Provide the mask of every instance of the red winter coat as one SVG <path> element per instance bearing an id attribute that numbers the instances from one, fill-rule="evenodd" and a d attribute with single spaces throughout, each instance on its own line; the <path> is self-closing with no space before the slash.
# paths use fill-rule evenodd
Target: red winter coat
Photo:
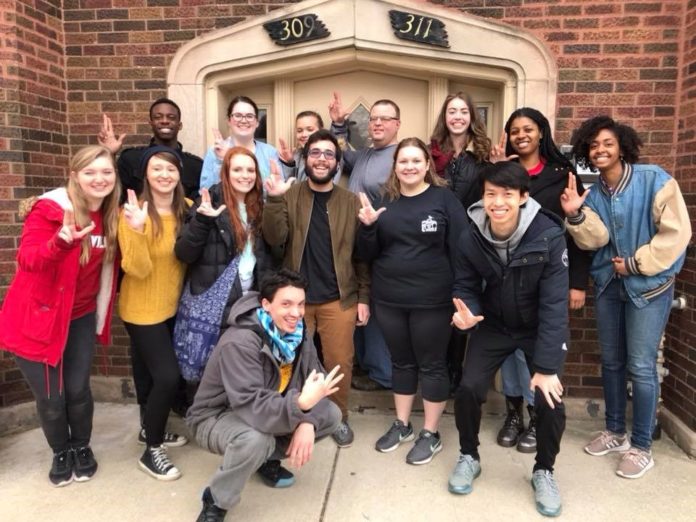
<path id="1" fill-rule="evenodd" d="M 62 226 L 64 210 L 72 207 L 65 188 L 59 188 L 44 194 L 33 205 L 25 221 L 17 257 L 18 269 L 5 298 L 0 315 L 0 347 L 23 358 L 56 366 L 61 359 L 66 344 L 79 272 L 80 243 L 68 248 L 61 248 L 56 241 L 58 233 Z M 110 331 L 111 315 L 116 289 L 116 263 L 103 263 L 100 288 L 97 298 L 97 340 L 102 344 L 110 343 Z"/>

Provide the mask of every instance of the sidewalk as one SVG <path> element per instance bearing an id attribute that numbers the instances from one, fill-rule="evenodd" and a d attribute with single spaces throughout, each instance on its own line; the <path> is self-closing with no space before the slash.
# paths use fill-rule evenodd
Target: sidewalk
<path id="1" fill-rule="evenodd" d="M 482 474 L 470 496 L 455 496 L 447 492 L 447 478 L 457 458 L 458 447 L 453 415 L 444 416 L 441 431 L 445 449 L 427 466 L 412 466 L 405 464 L 406 447 L 389 454 L 380 454 L 373 449 L 374 442 L 390 424 L 393 413 L 385 408 L 354 411 L 349 419 L 357 437 L 352 448 L 338 450 L 330 439 L 317 444 L 312 461 L 297 473 L 297 484 L 286 490 L 270 490 L 254 476 L 243 493 L 241 504 L 228 514 L 227 520 L 288 522 L 429 521 L 458 521 L 545 520 L 535 510 L 532 490 L 529 483 L 534 457 L 496 446 L 495 435 L 503 417 L 484 415 L 481 437 Z M 221 459 L 200 449 L 195 443 L 168 451 L 184 477 L 174 482 L 158 482 L 136 468 L 144 446 L 137 445 L 137 406 L 100 402 L 96 406 L 93 447 L 100 469 L 91 481 L 54 489 L 47 479 L 51 456 L 40 429 L 0 438 L 0 521 L 76 521 L 194 521 L 201 509 L 200 494 Z M 570 420 L 566 430 L 555 473 L 563 496 L 562 520 L 588 522 L 597 520 L 664 521 L 675 522 L 693 520 L 696 512 L 696 464 L 665 436 L 653 446 L 657 466 L 640 480 L 621 479 L 613 473 L 618 456 L 590 457 L 581 450 L 593 431 L 601 428 L 601 421 Z M 173 428 L 186 432 L 180 419 L 172 420 Z M 413 417 L 415 430 L 422 426 L 422 416 Z"/>

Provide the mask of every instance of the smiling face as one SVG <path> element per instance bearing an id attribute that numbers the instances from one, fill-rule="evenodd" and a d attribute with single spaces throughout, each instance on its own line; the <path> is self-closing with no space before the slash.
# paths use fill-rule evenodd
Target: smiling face
<path id="1" fill-rule="evenodd" d="M 328 140 L 321 140 L 311 143 L 306 159 L 305 170 L 308 177 L 313 183 L 320 185 L 325 185 L 331 182 L 337 170 L 337 163 L 336 152 L 334 143 Z M 326 154 L 332 155 L 332 158 L 327 158 Z"/>
<path id="2" fill-rule="evenodd" d="M 523 116 L 514 119 L 510 124 L 509 137 L 510 144 L 515 153 L 524 158 L 538 153 L 542 135 L 538 126 L 532 119 Z"/>
<path id="3" fill-rule="evenodd" d="M 464 100 L 460 98 L 453 98 L 447 105 L 445 113 L 445 124 L 451 136 L 461 136 L 466 134 L 469 129 L 471 121 L 471 116 L 470 109 Z"/>
<path id="4" fill-rule="evenodd" d="M 429 162 L 421 148 L 414 146 L 403 146 L 399 151 L 395 161 L 394 168 L 397 177 L 402 191 L 409 192 L 417 191 L 425 185 L 425 177 L 429 167 Z"/>
<path id="5" fill-rule="evenodd" d="M 264 310 L 269 313 L 276 327 L 283 333 L 291 333 L 295 331 L 297 326 L 304 316 L 305 310 L 305 293 L 304 289 L 291 286 L 287 286 L 278 289 L 270 302 L 267 298 L 262 299 L 261 303 Z"/>
<path id="6" fill-rule="evenodd" d="M 76 172 L 71 173 L 87 200 L 90 210 L 97 210 L 101 205 L 104 199 L 114 190 L 116 183 L 116 171 L 112 159 L 108 156 L 103 155 L 97 158 L 84 168 Z"/>
<path id="7" fill-rule="evenodd" d="M 523 205 L 528 199 L 530 195 L 526 192 L 522 193 L 519 189 L 503 187 L 484 181 L 483 202 L 484 209 L 490 221 L 491 229 L 496 238 L 501 239 L 505 239 L 511 235 L 517 227 L 521 205 Z"/>
<path id="8" fill-rule="evenodd" d="M 229 131 L 233 138 L 246 140 L 253 138 L 255 131 L 259 124 L 258 119 L 253 106 L 248 103 L 239 101 L 233 107 L 228 121 Z"/>
<path id="9" fill-rule="evenodd" d="M 621 152 L 618 140 L 615 134 L 611 131 L 607 129 L 602 129 L 591 142 L 589 148 L 589 158 L 592 165 L 600 171 L 600 173 L 610 172 L 617 169 L 621 169 Z"/>
<path id="10" fill-rule="evenodd" d="M 373 106 L 370 112 L 368 128 L 368 133 L 375 147 L 380 148 L 396 142 L 398 132 L 400 125 L 400 121 L 397 116 L 395 108 L 389 104 L 379 104 Z"/>
<path id="11" fill-rule="evenodd" d="M 148 161 L 146 175 L 148 184 L 153 194 L 157 194 L 163 196 L 168 196 L 174 193 L 180 178 L 180 172 L 176 165 L 160 157 L 154 156 Z"/>
<path id="12" fill-rule="evenodd" d="M 160 103 L 152 107 L 150 114 L 150 125 L 156 140 L 162 143 L 168 143 L 177 140 L 178 133 L 182 126 L 179 114 L 175 107 L 167 103 Z"/>
<path id="13" fill-rule="evenodd" d="M 256 165 L 253 158 L 245 154 L 236 154 L 230 158 L 229 169 L 228 173 L 232 188 L 237 198 L 243 201 L 245 195 L 249 193 L 254 187 L 256 180 L 257 173 L 256 169 Z"/>
<path id="14" fill-rule="evenodd" d="M 315 116 L 304 116 L 296 119 L 296 126 L 295 130 L 296 134 L 296 140 L 298 147 L 304 147 L 310 135 L 312 134 L 321 128 L 317 119 Z"/>

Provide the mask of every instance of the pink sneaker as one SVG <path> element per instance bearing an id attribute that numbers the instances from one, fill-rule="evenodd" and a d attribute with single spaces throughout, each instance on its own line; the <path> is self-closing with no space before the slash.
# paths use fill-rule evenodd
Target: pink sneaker
<path id="1" fill-rule="evenodd" d="M 642 477 L 648 470 L 652 468 L 655 464 L 650 451 L 642 450 L 636 447 L 631 447 L 623 456 L 617 467 L 616 474 L 624 478 L 634 479 Z"/>
<path id="2" fill-rule="evenodd" d="M 619 435 L 609 431 L 602 431 L 599 435 L 588 444 L 584 449 L 586 453 L 595 456 L 602 456 L 612 452 L 623 452 L 629 450 L 630 444 L 626 435 Z"/>

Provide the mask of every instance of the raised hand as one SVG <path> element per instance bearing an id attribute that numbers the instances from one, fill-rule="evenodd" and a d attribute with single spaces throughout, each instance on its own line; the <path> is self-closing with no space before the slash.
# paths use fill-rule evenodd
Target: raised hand
<path id="1" fill-rule="evenodd" d="M 66 243 L 71 244 L 74 242 L 79 242 L 95 228 L 95 224 L 93 222 L 79 231 L 77 228 L 73 210 L 65 209 L 63 220 L 63 225 L 58 233 L 58 237 Z"/>
<path id="2" fill-rule="evenodd" d="M 296 179 L 293 177 L 288 178 L 288 180 L 284 180 L 276 161 L 270 160 L 270 176 L 265 180 L 264 185 L 266 192 L 269 196 L 280 196 L 284 195 Z"/>
<path id="3" fill-rule="evenodd" d="M 484 319 L 484 316 L 474 316 L 464 302 L 458 298 L 453 298 L 453 302 L 456 310 L 452 317 L 452 322 L 459 330 L 468 330 Z"/>
<path id="4" fill-rule="evenodd" d="M 591 189 L 586 189 L 582 195 L 579 195 L 577 191 L 577 184 L 576 179 L 573 173 L 569 171 L 568 178 L 568 183 L 560 197 L 561 206 L 564 212 L 567 217 L 574 217 L 578 215 L 580 209 L 584 203 L 585 200 Z"/>
<path id="5" fill-rule="evenodd" d="M 201 196 L 201 201 L 199 205 L 196 210 L 202 215 L 209 217 L 216 217 L 220 215 L 226 208 L 224 204 L 219 206 L 217 209 L 214 209 L 211 202 L 210 194 L 207 188 L 202 188 L 200 192 Z"/>
<path id="6" fill-rule="evenodd" d="M 283 138 L 279 138 L 279 143 L 278 154 L 281 160 L 287 163 L 293 163 L 294 161 L 293 152 L 286 142 Z"/>
<path id="7" fill-rule="evenodd" d="M 549 405 L 553 410 L 555 407 L 555 403 L 561 403 L 562 401 L 561 397 L 564 390 L 561 382 L 556 374 L 548 375 L 537 373 L 535 373 L 530 382 L 530 389 L 534 391 L 536 387 L 539 389 Z"/>
<path id="8" fill-rule="evenodd" d="M 509 161 L 515 159 L 520 156 L 515 154 L 508 156 L 506 156 L 505 152 L 508 139 L 507 133 L 503 130 L 499 143 L 492 146 L 489 158 L 490 163 L 495 163 L 503 161 Z"/>
<path id="9" fill-rule="evenodd" d="M 101 128 L 97 135 L 97 139 L 99 144 L 107 148 L 114 156 L 122 148 L 124 140 L 127 134 L 124 133 L 118 136 L 115 135 L 111 119 L 104 112 L 103 116 Z"/>
<path id="10" fill-rule="evenodd" d="M 332 98 L 329 104 L 328 108 L 330 117 L 333 123 L 340 125 L 344 123 L 346 117 L 349 113 L 343 107 L 340 95 L 338 92 L 334 91 L 332 94 Z"/>
<path id="11" fill-rule="evenodd" d="M 142 208 L 140 205 L 138 199 L 134 190 L 128 188 L 127 193 L 127 202 L 123 205 L 124 217 L 130 228 L 141 233 L 144 229 L 144 227 L 148 214 L 148 202 L 143 203 Z"/>
<path id="12" fill-rule="evenodd" d="M 227 141 L 223 137 L 219 129 L 214 128 L 212 131 L 214 138 L 214 145 L 213 149 L 216 156 L 222 162 L 226 153 L 229 148 Z"/>
<path id="13" fill-rule="evenodd" d="M 375 223 L 381 214 L 386 211 L 386 207 L 382 207 L 377 210 L 374 209 L 369 199 L 365 193 L 361 192 L 360 191 L 359 196 L 361 204 L 361 208 L 358 213 L 358 218 L 364 225 L 369 226 Z"/>
<path id="14" fill-rule="evenodd" d="M 336 375 L 341 367 L 337 365 L 326 375 L 319 373 L 314 370 L 310 373 L 305 382 L 298 398 L 298 404 L 303 411 L 309 410 L 321 400 L 338 391 L 337 384 L 343 379 L 344 374 Z"/>

